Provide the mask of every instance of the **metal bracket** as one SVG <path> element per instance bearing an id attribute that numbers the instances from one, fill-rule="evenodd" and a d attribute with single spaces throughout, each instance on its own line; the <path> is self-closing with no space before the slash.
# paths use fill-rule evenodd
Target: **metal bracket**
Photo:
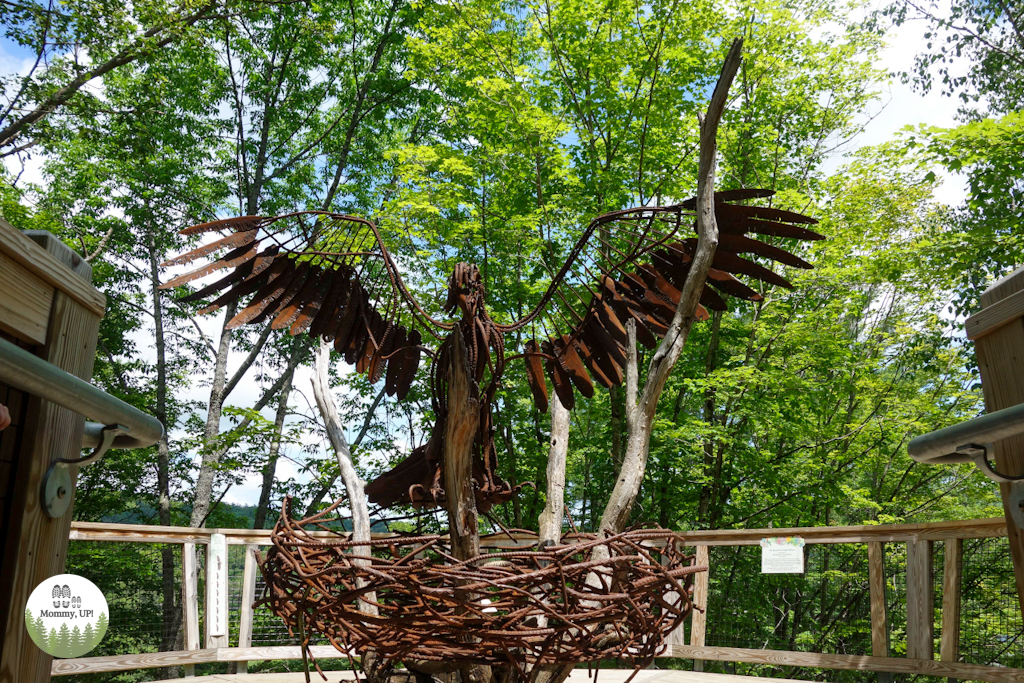
<path id="1" fill-rule="evenodd" d="M 70 471 L 71 466 L 77 467 L 91 464 L 101 459 L 113 445 L 116 438 L 127 433 L 129 429 L 121 425 L 109 425 L 103 428 L 101 442 L 88 456 L 75 459 L 58 459 L 52 463 L 43 477 L 42 486 L 42 495 L 43 507 L 50 518 L 60 518 L 66 513 L 72 498 L 72 487 Z"/>
<path id="2" fill-rule="evenodd" d="M 1010 492 L 1006 500 L 1006 504 L 1012 518 L 1019 528 L 1024 529 L 1024 510 L 1022 506 L 1024 502 L 1024 476 L 1010 476 L 999 473 L 992 466 L 988 458 L 988 453 L 993 450 L 993 444 L 968 444 L 960 446 L 956 449 L 957 453 L 969 456 L 979 470 L 988 478 L 1000 484 L 1007 483 L 1011 484 Z"/>
<path id="3" fill-rule="evenodd" d="M 956 452 L 967 456 L 974 462 L 976 466 L 987 478 L 998 483 L 1014 483 L 1024 481 L 1024 475 L 1018 476 L 1013 476 L 1001 474 L 993 468 L 988 458 L 988 453 L 993 450 L 993 444 L 990 443 L 986 444 L 967 444 L 957 447 Z"/>

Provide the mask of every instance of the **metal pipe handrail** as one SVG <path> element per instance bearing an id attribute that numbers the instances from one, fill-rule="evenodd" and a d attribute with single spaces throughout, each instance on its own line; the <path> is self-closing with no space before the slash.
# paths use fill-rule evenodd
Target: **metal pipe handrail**
<path id="1" fill-rule="evenodd" d="M 976 449 L 1013 436 L 1024 435 L 1024 403 L 991 413 L 917 437 L 908 444 L 908 452 L 915 461 L 928 464 L 974 462 L 977 456 Z"/>
<path id="2" fill-rule="evenodd" d="M 163 426 L 157 419 L 90 384 L 58 368 L 10 342 L 0 338 L 0 381 L 12 387 L 56 404 L 98 422 L 87 422 L 82 447 L 100 447 L 104 427 L 119 424 L 124 432 L 113 440 L 113 448 L 141 448 L 154 445 L 164 434 Z"/>

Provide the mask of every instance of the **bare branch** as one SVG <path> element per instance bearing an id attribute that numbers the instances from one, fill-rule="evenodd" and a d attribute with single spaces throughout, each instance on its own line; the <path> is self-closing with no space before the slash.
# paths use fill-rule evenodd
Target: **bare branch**
<path id="1" fill-rule="evenodd" d="M 599 529 L 616 533 L 624 529 L 641 486 L 646 468 L 651 433 L 659 399 L 672 369 L 680 357 L 689 332 L 696 319 L 696 310 L 718 242 L 718 230 L 715 218 L 713 196 L 717 131 L 727 100 L 729 90 L 742 60 L 742 39 L 736 39 L 725 60 L 721 75 L 712 96 L 706 116 L 699 117 L 701 127 L 697 205 L 698 245 L 673 318 L 662 342 L 653 354 L 646 381 L 638 399 L 638 376 L 636 356 L 635 327 L 631 328 L 627 358 L 626 419 L 628 431 L 625 455 L 614 487 L 601 519 Z"/>

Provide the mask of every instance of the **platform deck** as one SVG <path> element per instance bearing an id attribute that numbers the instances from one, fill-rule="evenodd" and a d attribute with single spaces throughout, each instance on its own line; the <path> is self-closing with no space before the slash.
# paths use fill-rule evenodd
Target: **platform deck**
<path id="1" fill-rule="evenodd" d="M 682 670 L 646 669 L 637 674 L 631 683 L 749 683 L 756 677 L 735 675 L 695 672 Z M 305 683 L 305 674 L 301 672 L 287 673 L 222 675 L 203 676 L 204 682 L 215 681 L 222 683 Z M 633 671 L 623 669 L 601 669 L 598 678 L 598 683 L 624 683 Z M 355 680 L 352 671 L 327 671 L 329 683 Z M 593 680 L 586 669 L 579 669 L 571 674 L 567 683 L 588 683 Z M 775 683 L 799 683 L 795 680 L 772 678 Z M 311 683 L 323 682 L 315 672 L 311 672 Z"/>

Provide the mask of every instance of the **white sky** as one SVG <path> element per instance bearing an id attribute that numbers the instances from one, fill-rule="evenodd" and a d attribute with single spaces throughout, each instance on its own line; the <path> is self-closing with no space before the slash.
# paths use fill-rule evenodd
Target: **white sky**
<path id="1" fill-rule="evenodd" d="M 847 153 L 893 139 L 899 130 L 909 125 L 953 126 L 958 102 L 934 92 L 924 97 L 894 78 L 891 83 L 883 84 L 881 98 L 862 119 L 866 124 L 865 132 L 853 141 Z M 914 56 L 923 45 L 924 25 L 913 22 L 891 32 L 887 38 L 889 46 L 882 54 L 882 67 L 892 71 L 910 70 Z M 28 72 L 33 59 L 19 48 L 0 40 L 0 76 Z M 234 486 L 223 499 L 230 503 L 255 505 L 258 500 L 262 482 L 259 473 L 248 477 L 243 484 Z M 262 392 L 250 370 L 230 397 L 229 404 L 244 406 L 254 404 Z M 311 370 L 303 366 L 296 373 L 292 403 L 293 409 L 309 412 L 306 400 L 296 394 L 301 391 L 312 403 Z M 965 197 L 965 184 L 960 177 L 946 177 L 938 199 L 948 204 L 959 204 Z M 308 477 L 300 472 L 294 463 L 284 457 L 278 461 L 277 477 L 282 480 L 291 478 L 307 482 Z M 36 158 L 27 165 L 22 176 L 22 182 L 42 182 L 40 159 Z M 221 316 L 206 316 L 200 323 L 208 335 L 215 339 L 221 325 Z M 197 383 L 180 398 L 204 402 L 208 397 L 206 388 Z M 137 334 L 135 340 L 141 352 L 153 356 L 151 332 Z M 824 170 L 831 173 L 844 163 L 843 157 L 838 155 L 825 163 Z M 19 173 L 22 166 L 9 157 L 5 162 L 12 173 Z M 232 366 L 236 368 L 245 355 L 237 352 L 232 355 Z M 269 408 L 262 411 L 268 419 L 273 420 L 273 411 Z M 306 443 L 320 442 L 320 438 L 310 434 Z M 324 447 L 325 458 L 334 456 Z M 340 403 L 344 396 L 335 396 Z"/>

